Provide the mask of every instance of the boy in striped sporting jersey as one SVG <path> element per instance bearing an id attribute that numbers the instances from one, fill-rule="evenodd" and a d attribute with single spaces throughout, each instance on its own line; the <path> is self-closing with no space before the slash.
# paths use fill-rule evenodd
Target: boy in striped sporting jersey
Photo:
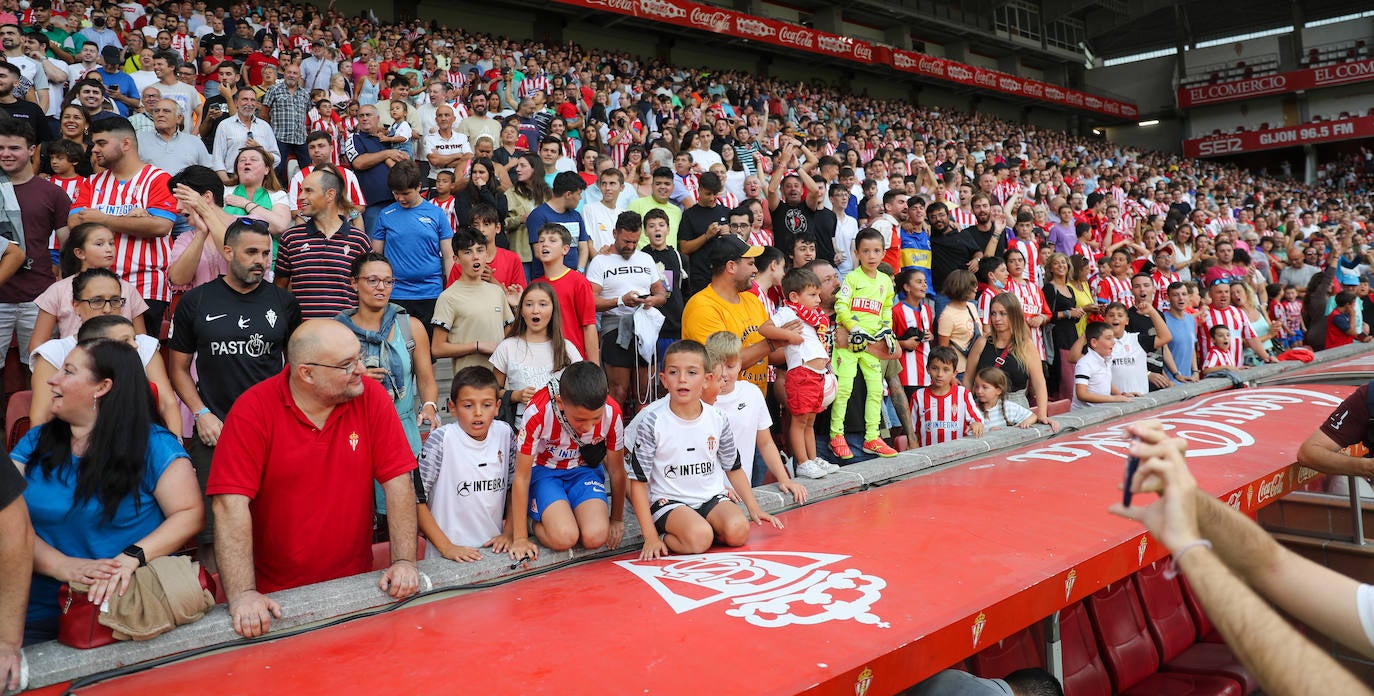
<path id="1" fill-rule="evenodd" d="M 919 390 L 912 396 L 910 410 L 919 441 L 919 446 L 923 447 L 959 439 L 967 435 L 982 436 L 984 427 L 983 420 L 972 393 L 960 384 L 954 383 L 958 357 L 951 346 L 939 346 L 931 349 L 926 367 L 930 380 L 930 385 Z"/>
<path id="2" fill-rule="evenodd" d="M 624 430 L 619 406 L 608 397 L 609 388 L 603 370 L 593 362 L 581 361 L 564 368 L 561 376 L 536 393 L 527 404 L 517 439 L 518 449 L 510 496 L 511 554 L 513 559 L 537 558 L 538 550 L 529 540 L 528 520 L 533 519 L 533 532 L 540 543 L 554 551 L 566 550 L 580 542 L 587 549 L 618 547 L 624 535 L 623 513 L 625 498 Z M 607 480 L 609 476 L 610 501 L 607 505 Z"/>
<path id="3" fill-rule="evenodd" d="M 753 495 L 748 475 L 742 468 L 731 427 L 721 411 L 702 402 L 704 387 L 716 377 L 705 368 L 708 361 L 705 347 L 696 341 L 684 340 L 666 348 L 660 379 L 668 394 L 643 409 L 631 425 L 636 445 L 626 460 L 626 471 L 630 478 L 630 497 L 645 539 L 640 558 L 647 561 L 668 554 L 693 554 L 706 552 L 716 540 L 727 546 L 741 546 L 748 542 L 751 525 L 736 505 L 730 504 L 721 485 L 720 471 L 724 471 L 756 522 L 768 522 L 780 530 L 783 523 L 762 510 Z"/>
<path id="4" fill-rule="evenodd" d="M 866 386 L 864 452 L 892 458 L 897 452 L 878 437 L 883 395 L 883 371 L 881 360 L 867 349 L 876 340 L 893 340 L 891 326 L 894 291 L 891 277 L 877 270 L 886 251 L 881 232 L 870 228 L 862 231 L 856 237 L 855 248 L 858 267 L 846 275 L 836 296 L 836 321 L 847 330 L 849 338 L 848 346 L 840 346 L 833 354 L 833 371 L 838 381 L 837 395 L 832 406 L 830 444 L 832 452 L 842 459 L 851 459 L 853 455 L 842 432 L 855 374 L 862 373 Z"/>
<path id="5" fill-rule="evenodd" d="M 899 378 L 908 400 L 920 387 L 929 386 L 930 380 L 926 367 L 933 337 L 933 306 L 926 298 L 928 287 L 927 275 L 918 268 L 910 268 L 897 275 L 897 284 L 903 293 L 902 301 L 894 306 L 892 314 L 892 329 L 903 351 L 899 359 L 901 370 Z"/>
<path id="6" fill-rule="evenodd" d="M 1229 328 L 1223 324 L 1215 324 L 1208 331 L 1211 341 L 1209 350 L 1201 370 L 1202 376 L 1206 377 L 1218 372 L 1239 369 L 1239 366 L 1235 363 L 1231 350 L 1232 339 Z"/>

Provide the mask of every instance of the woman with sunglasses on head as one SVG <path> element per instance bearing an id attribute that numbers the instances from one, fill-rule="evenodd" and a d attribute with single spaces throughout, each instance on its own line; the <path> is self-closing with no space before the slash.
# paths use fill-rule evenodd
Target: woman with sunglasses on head
<path id="1" fill-rule="evenodd" d="M 972 391 L 977 374 L 987 367 L 1000 368 L 1006 375 L 1010 384 L 1004 398 L 1029 408 L 1035 413 L 1036 422 L 1046 424 L 1057 430 L 1059 425 L 1048 417 L 1048 397 L 1043 365 L 1019 300 L 1010 291 L 995 295 L 990 302 L 987 320 L 988 331 L 976 340 L 969 352 L 963 380 L 966 388 Z M 1034 398 L 1033 407 L 1027 395 Z"/>
<path id="2" fill-rule="evenodd" d="M 75 275 L 72 283 L 73 295 L 72 306 L 83 327 L 94 317 L 118 316 L 128 303 L 120 293 L 121 280 L 107 269 L 94 268 Z M 80 329 L 70 334 L 44 342 L 31 352 L 31 388 L 33 393 L 30 411 L 31 424 L 36 425 L 49 420 L 53 393 L 47 385 L 49 379 L 58 372 L 68 354 L 77 345 Z M 181 417 L 165 365 L 159 352 L 160 345 L 155 338 L 134 331 L 134 323 L 123 317 L 128 326 L 128 337 L 122 331 L 115 337 L 137 347 L 149 380 L 155 387 L 157 394 L 156 406 L 164 422 L 176 431 L 180 430 Z"/>
<path id="3" fill-rule="evenodd" d="M 366 375 L 381 382 L 391 396 L 413 454 L 418 455 L 421 448 L 419 424 L 427 421 L 431 430 L 441 424 L 437 410 L 438 388 L 432 364 L 427 330 L 420 320 L 407 314 L 403 308 L 389 301 L 396 281 L 390 261 L 385 255 L 373 252 L 358 257 L 352 264 L 351 277 L 358 296 L 357 307 L 340 312 L 335 318 L 349 328 L 360 341 Z M 380 507 L 384 498 L 378 497 Z"/>

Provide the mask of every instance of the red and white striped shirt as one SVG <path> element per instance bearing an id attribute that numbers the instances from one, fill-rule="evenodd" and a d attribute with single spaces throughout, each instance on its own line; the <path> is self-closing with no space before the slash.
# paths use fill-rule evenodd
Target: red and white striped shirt
<path id="1" fill-rule="evenodd" d="M 618 167 L 623 165 L 625 160 L 628 149 L 633 145 L 634 139 L 633 135 L 629 130 L 621 131 L 613 129 L 608 132 L 607 141 L 609 144 L 609 154 L 614 164 Z"/>
<path id="2" fill-rule="evenodd" d="M 144 209 L 149 215 L 174 221 L 178 210 L 177 204 L 168 187 L 169 174 L 151 164 L 145 164 L 130 180 L 120 182 L 110 169 L 90 178 L 88 186 L 80 189 L 71 212 L 92 208 L 111 216 L 122 217 L 135 209 Z M 148 238 L 140 238 L 114 231 L 116 253 L 113 271 L 134 286 L 135 290 L 146 299 L 169 302 L 171 298 L 166 274 L 172 243 L 170 235 Z"/>
<path id="3" fill-rule="evenodd" d="M 1167 296 L 1167 289 L 1170 284 L 1181 281 L 1180 276 L 1176 272 L 1165 273 L 1159 270 L 1155 270 L 1152 274 L 1152 281 L 1156 289 L 1156 296 L 1154 302 L 1155 308 L 1161 312 L 1167 311 L 1170 305 Z"/>
<path id="4" fill-rule="evenodd" d="M 197 37 L 187 34 L 176 33 L 172 35 L 171 44 L 171 48 L 178 53 L 182 61 L 189 60 L 198 45 Z"/>
<path id="5" fill-rule="evenodd" d="M 1199 353 L 1203 347 L 1211 347 L 1210 328 L 1219 324 L 1227 326 L 1230 331 L 1231 339 L 1230 349 L 1232 364 L 1238 366 L 1242 363 L 1244 346 L 1245 341 L 1255 338 L 1256 334 L 1248 318 L 1243 310 L 1233 305 L 1221 310 L 1209 307 L 1203 312 L 1199 313 L 1198 332 Z"/>
<path id="6" fill-rule="evenodd" d="M 950 218 L 958 229 L 963 229 L 976 224 L 977 220 L 972 211 L 966 211 L 960 208 L 953 208 L 950 212 Z"/>
<path id="7" fill-rule="evenodd" d="M 724 190 L 718 194 L 718 199 L 721 205 L 724 205 L 727 209 L 732 210 L 737 207 L 738 203 L 737 197 L 732 193 L 727 190 Z"/>
<path id="8" fill-rule="evenodd" d="M 340 127 L 345 138 L 351 138 L 357 131 L 359 119 L 355 117 L 342 116 L 340 122 Z"/>
<path id="9" fill-rule="evenodd" d="M 1026 263 L 1021 280 L 1029 281 L 1038 287 L 1043 285 L 1044 280 L 1043 275 L 1044 270 L 1041 264 L 1041 256 L 1039 242 L 1033 237 L 1028 240 L 1023 240 L 1017 237 L 1013 236 L 1008 239 L 1008 248 L 1020 251 L 1024 256 Z"/>
<path id="10" fill-rule="evenodd" d="M 463 88 L 466 84 L 469 78 L 460 71 L 450 69 L 445 74 L 444 80 L 459 89 Z"/>
<path id="11" fill-rule="evenodd" d="M 999 204 L 1005 205 L 1009 200 L 1014 201 L 1020 197 L 1021 191 L 1021 186 L 1016 180 L 1008 179 L 996 185 L 993 192 L 993 196 Z M 1011 211 L 1007 211 L 1010 217 Z"/>
<path id="12" fill-rule="evenodd" d="M 68 196 L 70 200 L 75 201 L 78 199 L 81 189 L 88 186 L 88 180 L 84 177 L 79 176 L 68 178 L 63 178 L 54 176 L 50 178 L 50 182 L 60 187 Z M 54 230 L 50 235 L 50 248 L 55 251 L 60 251 L 61 247 L 61 241 Z"/>
<path id="13" fill-rule="evenodd" d="M 772 246 L 774 241 L 773 233 L 768 228 L 760 228 L 758 231 L 751 231 L 748 240 L 748 244 L 752 246 Z"/>
<path id="14" fill-rule="evenodd" d="M 983 419 L 972 393 L 961 385 L 953 385 L 947 394 L 941 396 L 931 393 L 931 387 L 923 388 L 916 392 L 911 399 L 910 410 L 919 445 L 923 447 L 959 439 L 965 435 L 971 423 L 982 423 Z"/>
<path id="15" fill-rule="evenodd" d="M 459 230 L 459 222 L 456 216 L 455 205 L 456 197 L 451 195 L 446 199 L 431 198 L 429 201 L 438 207 L 447 214 L 452 230 Z"/>
<path id="16" fill-rule="evenodd" d="M 349 169 L 340 167 L 339 170 L 345 179 L 344 183 L 347 197 L 355 208 L 366 207 L 366 201 L 355 173 Z M 289 202 L 293 211 L 299 211 L 302 207 L 300 203 L 300 187 L 304 178 L 310 174 L 314 168 L 312 164 L 304 167 L 293 176 L 288 187 Z"/>
<path id="17" fill-rule="evenodd" d="M 957 190 L 946 188 L 942 188 L 940 192 L 940 199 L 944 202 L 949 203 L 951 207 L 956 208 L 959 206 L 959 194 Z"/>
<path id="18" fill-rule="evenodd" d="M 533 466 L 564 470 L 582 465 L 580 446 L 605 442 L 607 451 L 618 451 L 623 449 L 624 432 L 620 408 L 612 399 L 607 398 L 600 419 L 589 433 L 572 433 L 560 414 L 560 410 L 551 396 L 548 387 L 544 387 L 531 398 L 524 411 L 522 424 L 517 437 L 520 455 L 533 456 Z"/>
<path id="19" fill-rule="evenodd" d="M 1224 368 L 1228 367 L 1233 368 L 1238 367 L 1237 363 L 1233 361 L 1233 356 L 1231 351 L 1218 349 L 1217 347 L 1211 346 L 1208 351 L 1206 358 L 1201 369 L 1206 370 L 1210 368 L 1219 367 Z M 1233 348 L 1237 342 L 1233 340 L 1231 343 Z"/>
<path id="20" fill-rule="evenodd" d="M 1023 313 L 1028 318 L 1038 315 L 1048 315 L 1048 304 L 1043 292 L 1039 286 L 1023 280 L 1011 279 L 1008 285 L 1008 290 L 1014 294 L 1022 305 Z M 1031 339 L 1037 349 L 1041 360 L 1047 359 L 1043 338 L 1042 327 L 1028 327 L 1031 335 Z"/>
<path id="21" fill-rule="evenodd" d="M 1156 200 L 1154 200 L 1145 205 L 1145 209 L 1151 214 L 1160 215 L 1167 215 L 1170 207 L 1166 204 Z"/>
<path id="22" fill-rule="evenodd" d="M 689 196 L 694 199 L 698 198 L 699 194 L 699 177 L 694 174 L 683 175 L 675 173 L 675 184 L 679 184 L 687 191 Z"/>
<path id="23" fill-rule="evenodd" d="M 546 95 L 551 94 L 551 82 L 546 74 L 540 74 L 538 75 L 528 75 L 521 81 L 519 89 L 519 94 L 521 98 L 529 98 L 537 91 L 543 91 Z"/>
<path id="24" fill-rule="evenodd" d="M 996 296 L 1004 291 L 988 285 L 980 285 L 976 300 L 977 309 L 983 325 L 987 325 L 989 321 L 991 302 Z"/>
<path id="25" fill-rule="evenodd" d="M 892 331 L 899 337 L 906 333 L 909 328 L 917 328 L 926 332 L 933 339 L 933 312 L 930 303 L 922 301 L 918 307 L 913 307 L 904 301 L 896 304 L 892 311 Z M 930 381 L 926 365 L 930 349 L 930 341 L 919 342 L 916 350 L 904 350 L 901 355 L 900 362 L 901 371 L 899 377 L 902 385 L 909 387 L 924 387 L 929 385 Z"/>
<path id="26" fill-rule="evenodd" d="M 1108 303 L 1117 302 L 1125 304 L 1129 307 L 1133 301 L 1130 280 L 1108 275 L 1099 277 L 1094 291 L 1097 298 L 1105 298 Z"/>

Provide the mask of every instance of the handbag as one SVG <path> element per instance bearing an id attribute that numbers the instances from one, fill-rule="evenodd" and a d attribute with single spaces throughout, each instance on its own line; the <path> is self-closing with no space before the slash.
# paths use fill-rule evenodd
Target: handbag
<path id="1" fill-rule="evenodd" d="M 72 588 L 69 584 L 64 583 L 60 588 L 58 597 L 60 610 L 58 634 L 58 642 L 77 649 L 90 649 L 117 642 L 112 629 L 99 623 L 101 608 L 89 600 L 87 591 Z M 215 581 L 202 565 L 199 570 L 200 586 L 214 596 L 218 590 Z"/>

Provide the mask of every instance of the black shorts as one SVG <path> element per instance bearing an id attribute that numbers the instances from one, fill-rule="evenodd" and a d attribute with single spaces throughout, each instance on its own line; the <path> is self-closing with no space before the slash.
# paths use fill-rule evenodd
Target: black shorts
<path id="1" fill-rule="evenodd" d="M 602 361 L 605 366 L 622 368 L 647 367 L 648 363 L 634 349 L 636 344 L 632 338 L 630 345 L 631 349 L 627 350 L 620 347 L 618 343 L 618 330 L 614 329 L 600 335 L 600 346 Z"/>
<path id="2" fill-rule="evenodd" d="M 654 519 L 655 528 L 661 536 L 666 534 L 666 522 L 670 513 L 677 507 L 687 507 L 697 512 L 704 520 L 716 506 L 728 498 L 724 493 L 714 496 L 700 505 L 692 506 L 684 502 L 667 499 L 661 499 L 651 503 L 651 514 Z"/>

